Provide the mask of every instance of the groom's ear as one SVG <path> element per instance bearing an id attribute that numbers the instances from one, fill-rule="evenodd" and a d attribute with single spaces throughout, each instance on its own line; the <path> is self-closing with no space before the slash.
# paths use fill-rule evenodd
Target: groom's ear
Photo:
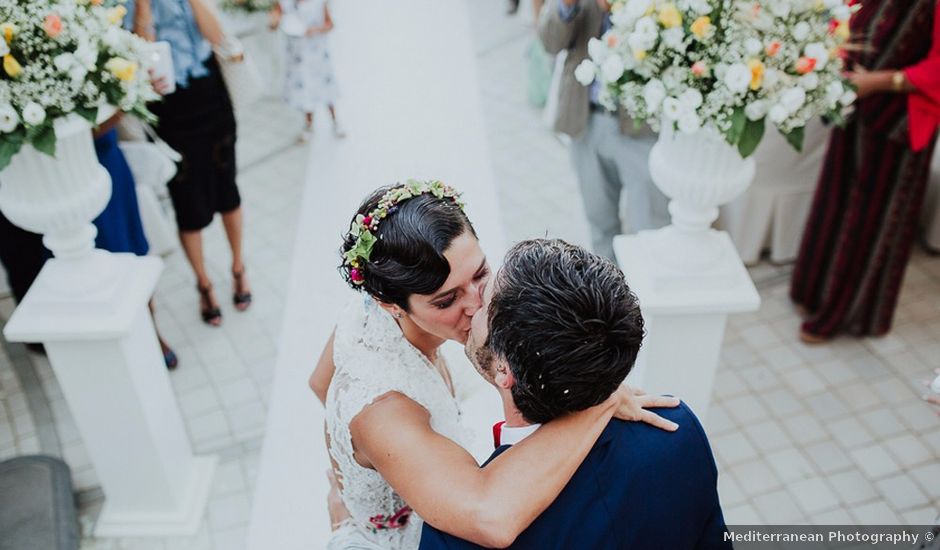
<path id="1" fill-rule="evenodd" d="M 497 387 L 502 389 L 509 390 L 514 386 L 515 382 L 514 376 L 506 363 L 501 360 L 497 360 L 494 381 Z"/>

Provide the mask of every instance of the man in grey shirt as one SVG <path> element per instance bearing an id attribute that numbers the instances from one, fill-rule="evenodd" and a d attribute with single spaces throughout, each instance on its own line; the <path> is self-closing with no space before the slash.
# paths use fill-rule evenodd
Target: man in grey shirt
<path id="1" fill-rule="evenodd" d="M 593 38 L 598 38 L 610 27 L 609 4 L 606 0 L 548 0 L 539 20 L 539 36 L 547 51 L 552 54 L 567 50 L 559 93 L 559 100 L 554 129 L 571 137 L 571 157 L 578 177 L 594 251 L 614 260 L 612 238 L 623 231 L 620 208 L 621 190 L 626 190 L 627 214 L 625 222 L 631 232 L 662 227 L 668 223 L 667 199 L 652 182 L 648 166 L 649 153 L 657 137 L 647 126 L 636 129 L 621 107 L 616 113 L 609 112 L 598 103 L 599 85 L 595 83 L 589 87 L 581 85 L 574 77 L 575 68 L 588 56 L 588 42 Z"/>

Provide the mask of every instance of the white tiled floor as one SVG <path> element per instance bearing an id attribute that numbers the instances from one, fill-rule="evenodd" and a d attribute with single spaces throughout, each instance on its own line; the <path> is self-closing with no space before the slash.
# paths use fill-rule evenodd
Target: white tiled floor
<path id="1" fill-rule="evenodd" d="M 940 418 L 920 399 L 919 381 L 940 365 L 940 259 L 916 252 L 907 276 L 893 332 L 880 339 L 840 339 L 826 346 L 808 347 L 795 341 L 798 319 L 787 300 L 788 268 L 763 264 L 750 269 L 764 300 L 760 311 L 730 319 L 709 420 L 711 442 L 721 471 L 720 490 L 728 523 L 927 523 L 940 510 Z M 158 327 L 180 355 L 180 368 L 170 376 L 195 450 L 220 454 L 222 459 L 203 527 L 194 538 L 158 540 L 85 540 L 83 548 L 237 549 L 243 547 L 283 309 L 290 258 L 306 167 L 306 148 L 292 145 L 300 122 L 274 100 L 241 117 L 239 181 L 245 204 L 247 269 L 257 301 L 247 313 L 236 313 L 227 298 L 230 286 L 227 246 L 218 222 L 206 231 L 208 263 L 226 319 L 221 330 L 204 326 L 198 317 L 193 277 L 179 252 L 169 258 L 156 293 Z M 540 113 L 525 104 L 526 47 L 531 39 L 529 11 L 507 19 L 500 3 L 468 2 L 476 35 L 481 91 L 507 242 L 546 234 L 585 244 L 588 238 L 566 149 L 545 129 Z M 42 451 L 63 455 L 72 467 L 76 488 L 84 492 L 83 519 L 87 528 L 101 504 L 96 479 L 48 363 L 32 355 L 39 383 L 24 388 L 14 362 L 26 360 L 21 347 L 0 348 L 0 459 Z M 6 319 L 13 305 L 3 299 L 0 314 Z M 48 417 L 35 403 L 48 406 Z"/>

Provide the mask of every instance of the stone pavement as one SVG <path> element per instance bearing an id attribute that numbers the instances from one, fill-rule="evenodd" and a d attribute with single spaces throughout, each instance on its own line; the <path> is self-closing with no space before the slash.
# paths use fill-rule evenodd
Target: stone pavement
<path id="1" fill-rule="evenodd" d="M 750 269 L 764 300 L 760 312 L 731 317 L 709 417 L 710 440 L 719 463 L 721 499 L 730 524 L 769 523 L 929 523 L 940 511 L 940 418 L 920 398 L 920 381 L 940 365 L 940 259 L 917 252 L 907 275 L 894 331 L 883 339 L 841 339 L 824 346 L 808 347 L 797 342 L 798 318 L 787 300 L 789 268 L 762 264 Z M 273 100 L 240 117 L 240 183 L 245 205 L 247 267 L 257 301 L 247 313 L 236 313 L 229 303 L 228 250 L 218 221 L 206 231 L 207 259 L 226 321 L 221 329 L 208 328 L 199 320 L 193 277 L 180 251 L 170 256 L 156 293 L 158 326 L 180 356 L 180 368 L 170 375 L 195 451 L 220 454 L 222 460 L 204 523 L 195 537 L 163 539 L 84 540 L 83 549 L 238 549 L 244 546 L 281 320 L 301 195 L 310 181 L 306 147 L 294 145 L 300 119 Z M 502 2 L 468 2 L 478 55 L 481 94 L 507 242 L 548 234 L 585 245 L 587 236 L 575 181 L 565 148 L 544 126 L 540 113 L 525 103 L 526 49 L 532 37 L 530 12 L 525 5 L 516 17 L 505 17 Z M 62 456 L 70 465 L 81 497 L 83 525 L 87 532 L 103 500 L 95 476 L 53 374 L 46 361 L 15 344 L 0 345 L 0 458 L 39 452 Z M 0 300 L 0 318 L 6 319 L 14 306 L 9 298 Z"/>

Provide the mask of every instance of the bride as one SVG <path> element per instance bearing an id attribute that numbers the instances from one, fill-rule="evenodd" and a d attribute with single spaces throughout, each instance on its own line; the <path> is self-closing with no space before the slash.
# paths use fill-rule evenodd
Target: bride
<path id="1" fill-rule="evenodd" d="M 358 209 L 342 247 L 342 274 L 352 288 L 368 295 L 352 303 L 342 315 L 309 382 L 326 407 L 327 439 L 336 486 L 345 508 L 334 501 L 330 510 L 346 517 L 335 517 L 329 549 L 417 549 L 423 520 L 444 531 L 484 546 L 506 546 L 557 498 L 612 416 L 646 422 L 673 431 L 677 426 L 642 407 L 678 406 L 677 399 L 642 395 L 623 388 L 602 404 L 548 423 L 482 469 L 462 445 L 465 439 L 453 379 L 438 349 L 447 340 L 467 342 L 472 315 L 482 306 L 482 290 L 491 271 L 457 193 L 439 182 L 410 182 L 376 190 Z"/>

